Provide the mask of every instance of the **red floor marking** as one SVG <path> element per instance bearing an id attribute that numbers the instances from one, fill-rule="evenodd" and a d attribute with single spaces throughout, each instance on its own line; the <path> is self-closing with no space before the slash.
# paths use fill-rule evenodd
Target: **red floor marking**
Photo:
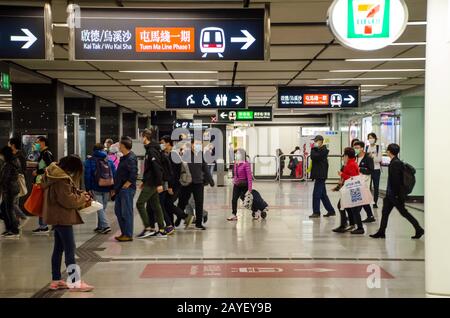
<path id="1" fill-rule="evenodd" d="M 336 263 L 332 264 L 328 263 L 215 263 L 211 264 L 197 263 L 183 264 L 163 263 L 159 263 L 155 264 L 148 264 L 140 276 L 140 278 L 206 278 L 210 277 L 227 278 L 368 278 L 372 271 L 367 272 L 369 264 Z M 385 279 L 394 279 L 392 275 L 380 267 L 380 278 Z"/>

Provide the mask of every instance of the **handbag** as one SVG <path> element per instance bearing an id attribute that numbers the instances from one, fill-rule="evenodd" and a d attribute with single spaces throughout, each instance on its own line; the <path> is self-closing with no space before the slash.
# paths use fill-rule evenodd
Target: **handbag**
<path id="1" fill-rule="evenodd" d="M 33 184 L 32 190 L 30 195 L 27 199 L 24 204 L 24 207 L 30 214 L 41 217 L 42 216 L 43 196 L 43 189 L 37 184 Z"/>
<path id="2" fill-rule="evenodd" d="M 367 205 L 373 203 L 373 198 L 369 188 L 365 180 L 364 176 L 359 175 L 354 177 L 347 179 L 344 184 L 340 190 L 341 200 L 341 209 L 350 208 L 362 206 Z"/>
<path id="3" fill-rule="evenodd" d="M 84 214 L 90 214 L 98 211 L 102 209 L 103 209 L 103 204 L 97 201 L 92 201 L 90 206 L 79 210 L 78 212 Z"/>
<path id="4" fill-rule="evenodd" d="M 26 183 L 25 176 L 23 174 L 19 174 L 18 176 L 19 192 L 19 197 L 23 197 L 27 195 L 28 193 L 28 191 Z"/>

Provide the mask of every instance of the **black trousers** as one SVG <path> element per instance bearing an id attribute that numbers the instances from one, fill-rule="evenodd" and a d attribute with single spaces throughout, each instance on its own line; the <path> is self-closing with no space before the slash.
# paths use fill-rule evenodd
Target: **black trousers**
<path id="1" fill-rule="evenodd" d="M 203 214 L 204 192 L 204 184 L 191 184 L 188 186 L 184 186 L 182 187 L 179 195 L 178 208 L 184 211 L 187 205 L 192 194 L 193 194 L 195 203 L 196 221 L 196 226 L 202 226 Z"/>
<path id="2" fill-rule="evenodd" d="M 6 231 L 11 232 L 15 234 L 19 233 L 18 225 L 19 226 L 14 209 L 15 195 L 6 193 L 2 193 L 2 202 L 0 206 L 2 217 L 4 221 Z"/>
<path id="3" fill-rule="evenodd" d="M 420 231 L 422 228 L 417 220 L 413 215 L 408 212 L 405 206 L 405 201 L 390 197 L 386 197 L 383 199 L 382 218 L 380 224 L 380 228 L 378 232 L 382 234 L 386 234 L 385 233 L 388 223 L 389 216 L 393 209 L 395 207 L 403 217 L 409 221 L 416 231 Z"/>
<path id="4" fill-rule="evenodd" d="M 175 202 L 178 198 L 180 189 L 173 189 L 173 195 L 172 195 L 167 192 L 165 196 L 164 203 L 164 209 L 167 213 L 169 218 L 171 219 L 171 223 L 169 223 L 173 226 L 175 216 L 178 218 L 183 218 L 185 214 L 183 210 L 179 209 L 175 204 Z"/>
<path id="5" fill-rule="evenodd" d="M 355 225 L 353 209 L 341 209 L 340 201 L 339 201 L 337 206 L 340 214 L 340 225 L 341 227 L 345 226 L 349 223 L 351 225 Z"/>
<path id="6" fill-rule="evenodd" d="M 367 215 L 368 218 L 374 217 L 372 209 L 369 203 L 368 205 L 365 205 L 361 207 L 365 210 L 365 211 Z"/>
<path id="7" fill-rule="evenodd" d="M 237 213 L 237 206 L 238 200 L 239 198 L 243 199 L 245 195 L 245 194 L 248 190 L 248 188 L 247 184 L 242 184 L 244 185 L 233 185 L 232 205 L 232 212 L 235 216 Z"/>
<path id="8" fill-rule="evenodd" d="M 373 187 L 374 197 L 374 203 L 377 204 L 379 196 L 379 187 L 381 175 L 381 169 L 377 169 L 379 170 L 374 170 L 372 173 L 372 177 L 371 179 Z"/>

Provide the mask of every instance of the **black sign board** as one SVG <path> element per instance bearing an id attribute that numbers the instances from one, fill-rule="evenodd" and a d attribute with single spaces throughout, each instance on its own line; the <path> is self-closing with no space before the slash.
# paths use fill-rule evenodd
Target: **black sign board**
<path id="1" fill-rule="evenodd" d="M 247 121 L 272 121 L 272 107 L 250 107 L 247 109 L 236 109 L 232 110 L 226 109 L 222 109 L 218 110 L 217 115 L 218 122 L 224 122 Z"/>
<path id="2" fill-rule="evenodd" d="M 49 11 L 43 7 L 7 6 L 0 6 L 0 59 L 53 59 L 51 46 L 52 44 L 51 34 L 48 25 L 52 20 L 47 16 Z M 46 32 L 48 29 L 48 36 L 46 39 Z"/>
<path id="3" fill-rule="evenodd" d="M 78 13 L 71 12 L 74 27 L 70 31 L 71 39 L 70 43 L 71 59 L 78 60 L 211 60 L 264 60 L 266 51 L 265 31 L 268 26 L 265 9 L 159 9 L 97 8 L 81 8 Z"/>
<path id="4" fill-rule="evenodd" d="M 342 108 L 358 107 L 360 102 L 360 92 L 358 86 L 305 86 L 301 87 L 281 86 L 278 89 L 278 108 L 324 108 L 328 109 L 333 108 L 337 109 Z"/>
<path id="5" fill-rule="evenodd" d="M 165 93 L 166 99 L 166 108 L 171 109 L 205 109 L 228 108 L 246 108 L 246 91 L 245 87 L 166 87 Z"/>
<path id="6" fill-rule="evenodd" d="M 195 121 L 188 119 L 177 119 L 174 123 L 174 128 L 185 128 L 191 130 L 195 128 L 198 129 L 206 129 L 210 128 L 210 126 L 200 121 Z"/>

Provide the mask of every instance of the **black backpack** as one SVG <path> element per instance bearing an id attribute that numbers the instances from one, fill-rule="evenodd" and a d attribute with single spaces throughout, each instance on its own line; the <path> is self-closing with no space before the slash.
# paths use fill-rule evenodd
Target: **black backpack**
<path id="1" fill-rule="evenodd" d="M 403 163 L 403 185 L 405 192 L 405 194 L 410 194 L 415 186 L 416 180 L 415 173 L 416 175 L 416 169 L 411 165 L 407 163 Z"/>
<path id="2" fill-rule="evenodd" d="M 96 162 L 95 179 L 97 183 L 100 187 L 108 187 L 114 185 L 114 179 L 111 167 L 110 166 L 107 158 L 104 159 L 96 158 Z"/>

